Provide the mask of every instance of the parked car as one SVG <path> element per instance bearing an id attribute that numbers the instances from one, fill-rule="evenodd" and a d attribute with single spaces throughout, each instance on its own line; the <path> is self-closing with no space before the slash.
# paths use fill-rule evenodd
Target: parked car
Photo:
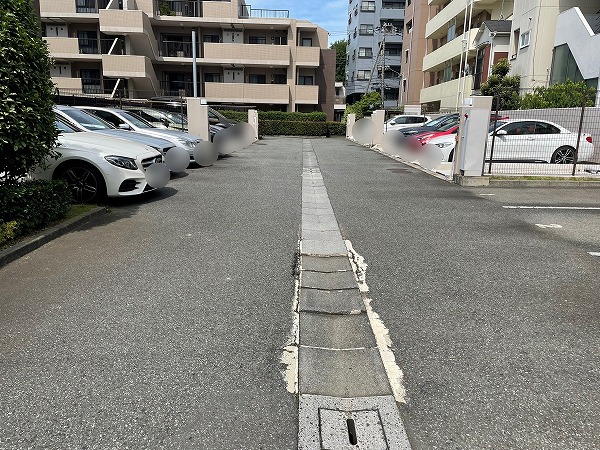
<path id="1" fill-rule="evenodd" d="M 448 124 L 457 125 L 459 122 L 459 117 L 458 113 L 451 114 L 445 115 L 430 121 L 423 126 L 404 128 L 400 129 L 396 132 L 401 133 L 405 136 L 411 136 L 420 133 L 429 132 L 434 131 Z"/>
<path id="2" fill-rule="evenodd" d="M 427 123 L 431 121 L 431 119 L 429 116 L 421 115 L 399 115 L 390 119 L 385 122 L 385 131 L 398 130 L 404 128 L 412 128 L 416 126 L 423 126 Z"/>
<path id="3" fill-rule="evenodd" d="M 93 132 L 138 142 L 151 147 L 157 150 L 163 154 L 176 145 L 171 142 L 158 137 L 150 136 L 142 133 L 122 130 L 116 128 L 109 123 L 91 114 L 76 108 L 67 106 L 58 105 L 54 107 L 54 112 L 65 121 L 79 129 L 86 131 Z"/>
<path id="4" fill-rule="evenodd" d="M 209 124 L 218 126 L 221 128 L 227 128 L 236 124 L 238 121 L 234 119 L 229 119 L 213 108 L 209 106 L 208 108 Z M 151 101 L 162 103 L 165 106 L 173 108 L 181 108 L 182 104 L 182 97 L 161 96 L 150 98 Z"/>
<path id="5" fill-rule="evenodd" d="M 134 131 L 144 133 L 150 136 L 162 138 L 171 142 L 176 146 L 182 148 L 188 152 L 193 162 L 193 152 L 196 145 L 203 140 L 198 136 L 179 131 L 166 129 L 159 129 L 133 113 L 116 108 L 108 108 L 98 107 L 82 106 L 76 107 L 92 114 L 110 123 L 114 126 L 120 129 Z"/>
<path id="6" fill-rule="evenodd" d="M 540 120 L 498 120 L 495 135 L 493 161 L 518 161 L 541 162 L 564 164 L 572 164 L 577 143 L 577 134 L 570 131 L 552 122 Z M 449 134 L 430 138 L 427 143 L 437 145 L 442 151 L 445 161 L 452 161 L 456 142 L 456 134 Z M 592 136 L 588 134 L 584 134 L 581 139 L 578 155 L 578 161 L 585 161 L 590 159 L 594 151 Z M 486 160 L 489 160 L 494 132 L 494 121 L 489 125 Z"/>
<path id="7" fill-rule="evenodd" d="M 101 200 L 104 196 L 117 197 L 138 195 L 155 189 L 146 183 L 145 171 L 151 164 L 162 162 L 162 154 L 154 149 L 139 143 L 109 136 L 80 131 L 63 120 L 57 119 L 54 123 L 59 130 L 58 145 L 57 151 L 61 154 L 58 159 L 48 159 L 46 168 L 37 167 L 30 176 L 35 179 L 62 179 L 67 182 L 76 201 L 86 203 L 91 203 Z"/>

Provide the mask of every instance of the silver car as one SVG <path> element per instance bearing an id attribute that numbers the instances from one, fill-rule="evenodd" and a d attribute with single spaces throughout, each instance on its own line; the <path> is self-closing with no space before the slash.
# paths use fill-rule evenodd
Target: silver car
<path id="1" fill-rule="evenodd" d="M 189 153 L 191 161 L 194 161 L 193 152 L 196 147 L 202 140 L 199 136 L 180 131 L 156 128 L 156 127 L 132 113 L 116 108 L 109 108 L 82 106 L 77 108 L 90 113 L 108 122 L 119 129 L 139 132 L 151 136 L 162 138 L 171 142 L 176 146 L 185 150 Z"/>
<path id="2" fill-rule="evenodd" d="M 176 145 L 171 142 L 164 139 L 136 132 L 127 131 L 114 128 L 112 125 L 102 120 L 91 114 L 76 108 L 67 106 L 58 105 L 53 108 L 56 115 L 71 124 L 81 129 L 124 139 L 138 142 L 151 147 L 159 151 L 163 154 Z"/>

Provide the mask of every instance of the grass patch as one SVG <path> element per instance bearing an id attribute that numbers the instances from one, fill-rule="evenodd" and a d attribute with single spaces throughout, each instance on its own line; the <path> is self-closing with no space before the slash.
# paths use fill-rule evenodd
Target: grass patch
<path id="1" fill-rule="evenodd" d="M 75 204 L 70 206 L 70 208 L 66 215 L 65 220 L 68 220 L 90 211 L 97 207 L 97 205 L 89 204 Z"/>

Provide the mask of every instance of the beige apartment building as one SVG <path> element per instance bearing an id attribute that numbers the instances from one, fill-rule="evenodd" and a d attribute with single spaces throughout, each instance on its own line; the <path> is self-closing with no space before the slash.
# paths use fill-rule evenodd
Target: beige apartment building
<path id="1" fill-rule="evenodd" d="M 147 98 L 158 96 L 192 96 L 194 91 L 193 74 L 193 30 L 196 35 L 197 96 L 206 98 L 209 104 L 235 104 L 252 105 L 262 109 L 309 112 L 324 111 L 332 121 L 335 89 L 335 51 L 328 49 L 328 32 L 311 22 L 290 18 L 287 10 L 254 9 L 241 0 L 38 0 L 43 34 L 55 63 L 51 75 L 60 94 L 86 94 L 114 96 L 124 92 L 128 97 Z"/>
<path id="2" fill-rule="evenodd" d="M 513 2 L 506 0 L 428 0 L 430 17 L 425 28 L 425 37 L 427 41 L 427 53 L 423 60 L 424 83 L 420 95 L 420 102 L 427 111 L 455 110 L 465 97 L 471 95 L 473 88 L 473 71 L 475 67 L 477 50 L 475 44 L 477 34 L 483 22 L 487 20 L 503 20 L 512 14 Z"/>
<path id="3" fill-rule="evenodd" d="M 429 14 L 428 0 L 408 0 L 406 4 L 405 13 L 405 20 L 403 34 L 403 47 L 401 65 L 401 71 L 402 77 L 400 88 L 400 103 L 403 105 L 420 105 L 420 92 L 423 85 L 423 60 L 426 53 L 427 46 L 427 42 L 425 38 L 425 29 Z"/>

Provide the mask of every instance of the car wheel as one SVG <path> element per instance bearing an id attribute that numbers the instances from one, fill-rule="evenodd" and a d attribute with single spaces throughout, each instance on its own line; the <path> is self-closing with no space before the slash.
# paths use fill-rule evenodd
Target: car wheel
<path id="1" fill-rule="evenodd" d="M 562 146 L 556 150 L 553 154 L 551 159 L 551 163 L 564 164 L 572 164 L 574 160 L 575 149 L 569 146 Z"/>
<path id="2" fill-rule="evenodd" d="M 55 179 L 62 179 L 66 181 L 69 187 L 75 202 L 80 203 L 92 203 L 101 200 L 106 194 L 106 185 L 103 177 L 97 169 L 88 163 L 81 161 L 70 162 L 59 167 L 55 174 Z"/>
<path id="3" fill-rule="evenodd" d="M 448 162 L 452 162 L 453 160 L 453 155 L 454 151 L 453 149 L 450 153 L 448 158 Z"/>

